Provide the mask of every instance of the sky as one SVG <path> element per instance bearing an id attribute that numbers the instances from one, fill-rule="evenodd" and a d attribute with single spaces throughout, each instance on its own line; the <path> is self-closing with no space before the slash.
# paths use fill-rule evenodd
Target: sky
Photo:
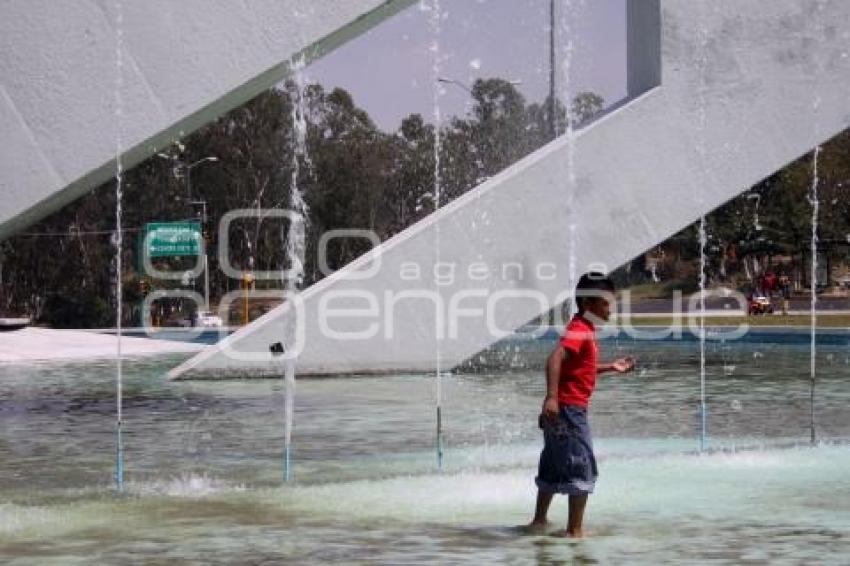
<path id="1" fill-rule="evenodd" d="M 432 122 L 434 103 L 434 57 L 431 49 L 435 36 L 431 12 L 418 3 L 308 66 L 305 72 L 307 81 L 320 83 L 328 89 L 339 86 L 349 91 L 358 105 L 367 111 L 381 129 L 395 131 L 405 116 L 416 111 Z M 497 77 L 522 82 L 517 87 L 529 102 L 543 101 L 549 90 L 549 0 L 441 0 L 440 32 L 439 36 L 440 76 L 458 81 L 468 86 L 477 78 Z M 603 96 L 607 107 L 626 95 L 626 37 L 625 0 L 556 0 L 558 91 L 562 93 L 590 90 Z M 456 84 L 439 84 L 440 109 L 444 120 L 452 115 L 463 115 L 470 109 L 470 94 Z M 571 44 L 572 57 L 566 56 Z"/>

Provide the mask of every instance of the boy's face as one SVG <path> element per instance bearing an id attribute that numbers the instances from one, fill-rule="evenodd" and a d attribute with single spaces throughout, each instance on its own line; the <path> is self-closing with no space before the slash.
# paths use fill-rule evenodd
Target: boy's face
<path id="1" fill-rule="evenodd" d="M 585 301 L 585 310 L 604 321 L 608 321 L 610 316 L 610 302 L 604 297 L 588 297 Z"/>

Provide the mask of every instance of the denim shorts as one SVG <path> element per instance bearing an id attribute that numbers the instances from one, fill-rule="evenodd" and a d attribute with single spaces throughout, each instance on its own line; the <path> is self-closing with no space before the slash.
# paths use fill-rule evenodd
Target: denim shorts
<path id="1" fill-rule="evenodd" d="M 585 408 L 573 405 L 560 406 L 558 421 L 550 421 L 542 417 L 541 422 L 544 435 L 544 447 L 540 457 L 538 473 L 535 481 L 539 489 L 546 492 L 573 495 L 592 493 L 598 476 L 597 464 L 593 451 L 591 435 Z"/>

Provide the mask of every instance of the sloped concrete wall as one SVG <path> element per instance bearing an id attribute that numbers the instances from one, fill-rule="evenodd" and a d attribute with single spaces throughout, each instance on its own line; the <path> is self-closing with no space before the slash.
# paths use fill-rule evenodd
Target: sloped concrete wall
<path id="1" fill-rule="evenodd" d="M 241 104 L 288 76 L 291 59 L 302 55 L 307 63 L 412 4 L 415 0 L 143 0 L 4 0 L 0 5 L 0 198 L 0 241 L 114 176 L 117 137 L 120 129 L 125 166 L 129 168 L 162 147 Z M 122 45 L 121 117 L 116 117 L 117 43 L 120 28 Z"/>
<path id="2" fill-rule="evenodd" d="M 498 339 L 487 325 L 487 301 L 504 293 L 538 292 L 553 304 L 586 268 L 602 265 L 611 270 L 664 239 L 850 125 L 850 40 L 850 3 L 839 0 L 631 0 L 629 46 L 641 45 L 648 54 L 660 28 L 660 67 L 646 62 L 629 77 L 633 95 L 660 77 L 661 84 L 570 137 L 563 136 L 302 294 L 304 348 L 298 360 L 298 373 L 425 371 L 450 368 Z M 268 353 L 268 345 L 281 339 L 294 318 L 293 303 L 285 304 L 172 372 L 173 377 L 279 374 L 280 369 Z M 545 310 L 533 300 L 502 300 L 489 314 L 500 329 L 515 329 Z M 386 298 L 404 293 L 434 293 L 446 304 L 467 309 L 454 322 L 442 321 L 429 301 L 400 300 L 390 310 Z M 322 301 L 337 292 L 333 308 L 361 309 L 357 316 L 332 320 L 335 332 L 369 336 L 364 339 L 331 337 L 321 329 Z M 436 265 L 454 264 L 457 276 L 445 286 L 432 275 Z M 423 277 L 412 281 L 404 264 L 418 263 Z M 367 279 L 355 278 L 378 262 L 377 274 Z M 513 266 L 505 273 L 505 265 L 525 267 L 522 278 Z"/>

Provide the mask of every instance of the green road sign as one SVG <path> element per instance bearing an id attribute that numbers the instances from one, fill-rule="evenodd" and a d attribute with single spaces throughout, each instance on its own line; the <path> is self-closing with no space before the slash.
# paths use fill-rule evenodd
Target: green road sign
<path id="1" fill-rule="evenodd" d="M 172 223 L 148 223 L 145 227 L 145 237 L 144 242 L 147 247 L 146 253 L 150 257 L 199 256 L 201 252 L 202 230 L 199 222 L 174 222 Z"/>

